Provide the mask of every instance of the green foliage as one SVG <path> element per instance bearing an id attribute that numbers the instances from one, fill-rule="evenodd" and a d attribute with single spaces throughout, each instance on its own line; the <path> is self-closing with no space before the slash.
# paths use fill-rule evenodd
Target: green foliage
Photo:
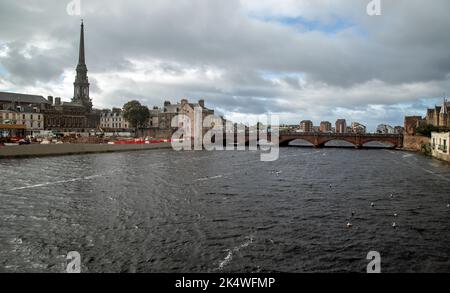
<path id="1" fill-rule="evenodd" d="M 421 152 L 426 155 L 429 156 L 433 155 L 432 154 L 432 152 L 431 145 L 429 144 L 422 144 L 421 147 Z"/>
<path id="2" fill-rule="evenodd" d="M 145 126 L 148 121 L 150 117 L 150 112 L 148 107 L 146 106 L 141 105 L 140 102 L 136 101 L 130 101 L 123 106 L 123 114 L 125 119 L 130 123 L 131 127 L 137 128 L 136 129 L 145 127 Z"/>
<path id="3" fill-rule="evenodd" d="M 434 126 L 430 124 L 425 125 L 421 126 L 416 129 L 416 133 L 419 134 L 429 137 L 431 137 L 431 133 L 434 132 L 445 131 L 446 129 L 441 128 Z M 447 130 L 448 132 L 448 129 Z"/>
<path id="4" fill-rule="evenodd" d="M 120 114 L 122 111 L 122 109 L 118 108 L 112 108 L 112 113 Z"/>

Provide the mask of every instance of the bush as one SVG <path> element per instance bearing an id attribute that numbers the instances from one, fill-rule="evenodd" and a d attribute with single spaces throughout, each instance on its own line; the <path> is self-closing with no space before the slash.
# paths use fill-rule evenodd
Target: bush
<path id="1" fill-rule="evenodd" d="M 422 144 L 421 147 L 421 152 L 426 155 L 429 156 L 433 155 L 432 154 L 432 152 L 431 145 L 429 144 Z"/>

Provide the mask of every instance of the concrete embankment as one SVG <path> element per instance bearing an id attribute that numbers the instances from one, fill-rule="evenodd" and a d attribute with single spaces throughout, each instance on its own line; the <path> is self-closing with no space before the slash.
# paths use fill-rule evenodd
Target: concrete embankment
<path id="1" fill-rule="evenodd" d="M 167 149 L 171 148 L 171 143 L 161 143 L 159 144 L 151 144 L 129 145 L 118 145 L 96 144 L 57 144 L 43 145 L 37 144 L 33 145 L 11 146 L 6 146 L 0 147 L 0 158 L 36 157 L 45 156 L 50 156 L 73 155 L 78 154 L 101 153 L 117 152 L 136 151 L 162 149 Z"/>

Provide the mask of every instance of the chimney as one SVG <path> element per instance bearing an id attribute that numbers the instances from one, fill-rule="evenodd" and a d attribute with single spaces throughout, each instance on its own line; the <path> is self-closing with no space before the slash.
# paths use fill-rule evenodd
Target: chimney
<path id="1" fill-rule="evenodd" d="M 171 104 L 171 102 L 169 101 L 165 101 L 164 104 L 165 108 L 166 106 L 170 106 Z"/>
<path id="2" fill-rule="evenodd" d="M 48 101 L 52 106 L 54 102 L 53 96 L 48 96 Z"/>
<path id="3" fill-rule="evenodd" d="M 186 99 L 182 99 L 181 102 L 182 106 L 183 105 L 188 103 L 188 100 Z"/>
<path id="4" fill-rule="evenodd" d="M 202 98 L 201 101 L 200 99 L 198 103 L 201 108 L 205 108 L 205 102 Z"/>
<path id="5" fill-rule="evenodd" d="M 60 97 L 56 97 L 55 100 L 55 106 L 60 106 L 61 104 L 61 98 Z"/>

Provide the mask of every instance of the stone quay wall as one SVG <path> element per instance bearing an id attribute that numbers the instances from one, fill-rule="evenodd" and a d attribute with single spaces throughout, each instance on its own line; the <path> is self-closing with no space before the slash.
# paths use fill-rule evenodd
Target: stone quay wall
<path id="1" fill-rule="evenodd" d="M 40 144 L 25 145 L 19 146 L 0 146 L 0 159 L 5 158 L 32 157 L 50 156 L 71 155 L 79 154 L 100 153 L 135 151 L 149 150 L 164 149 L 168 149 L 172 148 L 170 143 L 162 143 L 158 144 L 151 144 L 129 145 L 119 145 L 97 144 L 52 144 L 48 145 Z"/>
<path id="2" fill-rule="evenodd" d="M 416 136 L 410 135 L 405 135 L 404 137 L 403 148 L 404 150 L 418 152 L 422 151 L 422 146 L 430 144 L 430 138 L 425 136 L 415 135 Z"/>

